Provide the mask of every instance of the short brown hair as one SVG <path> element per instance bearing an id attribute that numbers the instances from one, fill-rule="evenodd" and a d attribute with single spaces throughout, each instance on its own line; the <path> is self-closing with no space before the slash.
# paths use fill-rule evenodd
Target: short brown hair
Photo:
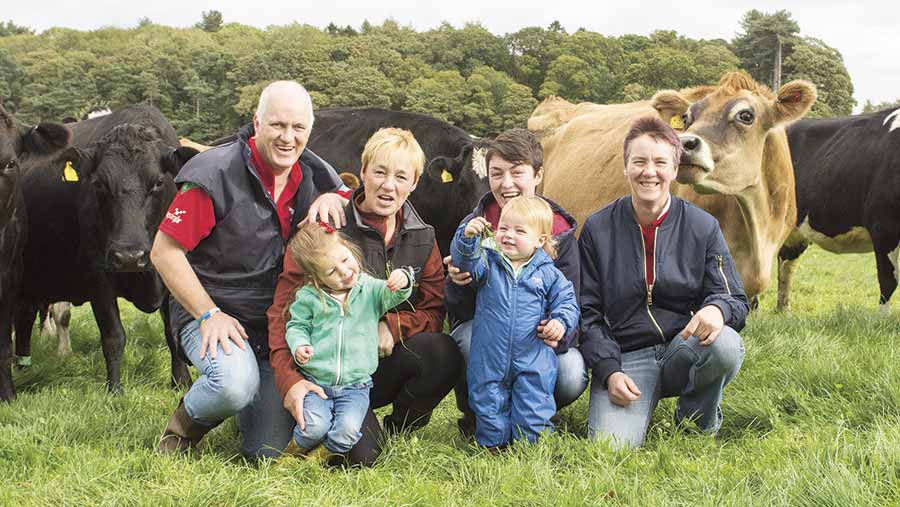
<path id="1" fill-rule="evenodd" d="M 651 117 L 650 116 L 640 118 L 633 123 L 626 136 L 624 142 L 624 162 L 627 167 L 630 151 L 630 145 L 636 139 L 642 136 L 646 135 L 657 141 L 671 145 L 674 149 L 674 165 L 677 169 L 683 151 L 683 147 L 680 138 L 673 128 L 657 117 Z"/>
<path id="2" fill-rule="evenodd" d="M 536 173 L 543 167 L 543 152 L 542 147 L 536 136 L 526 129 L 511 129 L 500 134 L 489 142 L 485 157 L 485 165 L 489 167 L 491 159 L 495 156 L 499 156 L 510 163 L 531 165 Z"/>

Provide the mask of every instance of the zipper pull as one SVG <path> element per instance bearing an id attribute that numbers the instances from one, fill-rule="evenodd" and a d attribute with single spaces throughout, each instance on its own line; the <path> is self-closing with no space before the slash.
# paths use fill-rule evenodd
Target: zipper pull
<path id="1" fill-rule="evenodd" d="M 652 292 L 653 286 L 652 284 L 648 286 L 647 295 L 647 306 L 651 306 L 652 304 Z"/>

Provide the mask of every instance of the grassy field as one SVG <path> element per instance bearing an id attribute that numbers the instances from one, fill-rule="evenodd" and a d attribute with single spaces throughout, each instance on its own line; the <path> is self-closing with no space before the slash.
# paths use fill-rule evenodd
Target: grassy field
<path id="1" fill-rule="evenodd" d="M 443 402 L 430 425 L 415 434 L 391 439 L 378 466 L 367 470 L 327 470 L 299 460 L 248 465 L 238 455 L 238 438 L 232 421 L 212 432 L 202 457 L 157 457 L 152 449 L 180 394 L 168 388 L 168 361 L 159 318 L 142 314 L 125 304 L 124 317 L 129 338 L 124 369 L 125 395 L 109 396 L 104 393 L 104 365 L 96 327 L 87 305 L 77 309 L 72 331 L 74 355 L 60 362 L 54 355 L 55 343 L 36 338 L 34 367 L 14 373 L 20 398 L 13 404 L 0 406 L 0 505 L 310 505 L 509 505 L 513 506 L 638 505 L 782 505 L 843 506 L 900 505 L 900 309 L 887 316 L 879 315 L 873 255 L 835 256 L 813 247 L 804 257 L 796 278 L 793 314 L 774 314 L 775 291 L 766 292 L 743 334 L 747 352 L 742 372 L 724 395 L 725 422 L 718 439 L 681 433 L 671 425 L 673 402 L 663 402 L 650 429 L 647 446 L 634 452 L 612 452 L 605 443 L 586 440 L 587 394 L 563 411 L 564 423 L 559 432 L 530 447 L 518 447 L 502 457 L 492 457 L 458 437 L 452 395 Z"/>

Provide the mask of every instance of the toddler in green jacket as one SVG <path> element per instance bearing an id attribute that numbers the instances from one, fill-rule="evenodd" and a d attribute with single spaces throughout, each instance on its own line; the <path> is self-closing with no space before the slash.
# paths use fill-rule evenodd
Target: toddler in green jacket
<path id="1" fill-rule="evenodd" d="M 307 282 L 297 291 L 294 303 L 289 307 L 290 317 L 286 329 L 286 340 L 302 374 L 309 380 L 322 387 L 327 399 L 308 392 L 303 403 L 304 421 L 293 428 L 294 445 L 304 454 L 322 443 L 329 452 L 340 454 L 348 452 L 360 439 L 362 422 L 368 409 L 371 377 L 378 365 L 378 322 L 387 311 L 408 298 L 412 290 L 414 275 L 410 268 L 393 270 L 386 281 L 375 278 L 362 271 L 360 251 L 326 223 L 309 223 L 299 229 L 289 244 L 288 252 L 305 272 Z"/>

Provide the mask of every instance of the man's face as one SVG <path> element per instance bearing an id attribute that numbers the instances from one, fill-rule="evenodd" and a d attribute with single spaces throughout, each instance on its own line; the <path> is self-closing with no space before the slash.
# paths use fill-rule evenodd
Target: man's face
<path id="1" fill-rule="evenodd" d="M 290 90 L 272 91 L 261 118 L 258 114 L 254 116 L 254 122 L 256 145 L 260 155 L 267 164 L 277 173 L 288 171 L 298 159 L 305 148 L 311 132 L 312 116 L 310 104 L 304 95 Z"/>
<path id="2" fill-rule="evenodd" d="M 654 207 L 664 206 L 669 196 L 669 187 L 676 174 L 676 167 L 674 163 L 674 148 L 667 143 L 658 141 L 646 134 L 631 141 L 629 158 L 626 164 L 625 175 L 630 185 L 633 201 Z"/>
<path id="3" fill-rule="evenodd" d="M 511 199 L 519 196 L 534 196 L 537 185 L 541 182 L 543 173 L 541 168 L 537 172 L 530 164 L 517 164 L 507 161 L 498 155 L 494 155 L 489 162 L 488 174 L 490 189 L 500 209 Z"/>

